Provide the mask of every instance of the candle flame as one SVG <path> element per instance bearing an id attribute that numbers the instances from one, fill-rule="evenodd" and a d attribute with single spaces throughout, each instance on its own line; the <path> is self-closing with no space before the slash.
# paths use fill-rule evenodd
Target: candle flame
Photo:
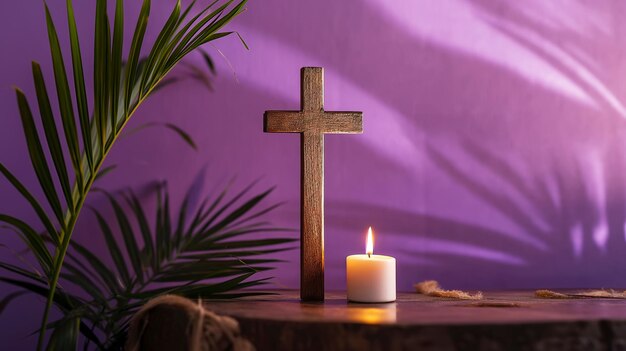
<path id="1" fill-rule="evenodd" d="M 367 236 L 366 247 L 366 252 L 369 258 L 373 253 L 373 238 L 372 227 L 369 227 Z"/>

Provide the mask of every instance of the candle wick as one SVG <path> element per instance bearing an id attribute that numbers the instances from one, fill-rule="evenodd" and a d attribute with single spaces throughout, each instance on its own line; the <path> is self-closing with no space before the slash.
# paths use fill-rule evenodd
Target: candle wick
<path id="1" fill-rule="evenodd" d="M 371 253 L 368 253 L 368 258 L 371 258 Z"/>

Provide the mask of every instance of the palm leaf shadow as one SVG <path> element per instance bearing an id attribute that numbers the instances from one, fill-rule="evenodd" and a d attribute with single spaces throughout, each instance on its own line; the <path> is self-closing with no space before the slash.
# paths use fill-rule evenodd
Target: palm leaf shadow
<path id="1" fill-rule="evenodd" d="M 474 173 L 464 171 L 452 159 L 432 147 L 428 147 L 428 153 L 434 163 L 456 182 L 483 201 L 493 210 L 517 224 L 526 233 L 544 241 L 547 247 L 546 251 L 527 251 L 524 258 L 529 264 L 529 269 L 536 269 L 563 274 L 570 272 L 576 277 L 576 272 L 592 275 L 589 281 L 601 281 L 601 276 L 585 271 L 591 267 L 605 266 L 624 262 L 623 255 L 618 254 L 623 245 L 624 223 L 623 206 L 613 209 L 610 203 L 605 210 L 609 212 L 608 240 L 604 247 L 594 241 L 593 237 L 598 228 L 602 228 L 600 208 L 595 208 L 595 203 L 584 182 L 603 182 L 603 186 L 609 186 L 605 179 L 585 179 L 581 164 L 576 164 L 574 171 L 566 176 L 560 172 L 554 171 L 552 175 L 555 186 L 551 192 L 548 188 L 547 180 L 531 179 L 532 187 L 503 159 L 475 143 L 467 142 L 462 144 L 466 156 L 479 163 L 500 181 L 516 190 L 515 194 L 504 195 L 496 188 L 488 185 L 488 180 L 481 181 L 475 178 Z M 533 206 L 529 210 L 525 210 L 514 200 L 520 198 Z M 535 225 L 537 218 L 540 222 L 548 225 L 543 231 Z M 580 248 L 580 252 L 575 252 L 577 244 Z M 579 234 L 580 238 L 575 238 L 573 234 Z M 605 192 L 611 189 L 600 189 Z"/>
<path id="2" fill-rule="evenodd" d="M 470 1 L 476 9 L 482 13 L 484 22 L 492 28 L 506 36 L 542 59 L 569 79 L 593 99 L 606 114 L 615 116 L 619 119 L 626 117 L 624 107 L 617 99 L 614 92 L 599 70 L 602 65 L 592 66 L 581 57 L 581 52 L 591 57 L 595 57 L 595 52 L 585 52 L 590 47 L 596 48 L 597 42 L 605 38 L 598 38 L 598 33 L 591 37 L 575 36 L 570 35 L 564 39 L 559 37 L 558 29 L 543 24 L 521 11 L 513 11 L 511 15 L 507 16 L 506 21 L 498 21 L 495 15 L 498 10 L 486 1 L 478 0 Z M 567 56 L 571 65 L 564 63 L 562 58 L 554 51 L 542 45 L 541 41 L 543 41 Z M 595 85 L 589 80 L 595 80 L 600 86 Z M 531 32 L 534 36 L 523 35 Z M 579 67 L 571 67 L 572 64 Z"/>

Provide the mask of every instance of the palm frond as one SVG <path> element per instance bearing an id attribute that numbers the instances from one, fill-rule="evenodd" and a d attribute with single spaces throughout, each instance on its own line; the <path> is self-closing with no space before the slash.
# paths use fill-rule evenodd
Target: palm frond
<path id="1" fill-rule="evenodd" d="M 186 218 L 199 218 L 203 208 L 192 208 L 190 198 L 197 189 L 190 188 L 176 213 L 172 213 L 169 193 L 164 183 L 155 188 L 153 196 L 158 200 L 152 216 L 156 220 L 151 228 L 145 210 L 134 191 L 128 191 L 116 195 L 105 193 L 118 225 L 116 233 L 109 225 L 102 211 L 93 210 L 106 241 L 110 258 L 117 270 L 113 271 L 93 252 L 85 246 L 73 244 L 68 254 L 81 256 L 89 264 L 77 265 L 66 265 L 68 272 L 64 279 L 78 286 L 92 298 L 88 303 L 102 312 L 91 320 L 89 316 L 82 316 L 104 332 L 118 329 L 122 333 L 126 330 L 117 328 L 127 322 L 133 312 L 150 299 L 163 294 L 177 294 L 188 297 L 221 298 L 250 295 L 255 292 L 239 290 L 249 287 L 256 287 L 267 282 L 267 278 L 250 280 L 257 273 L 271 270 L 279 260 L 270 258 L 258 258 L 261 255 L 289 250 L 295 239 L 288 236 L 276 236 L 288 230 L 273 227 L 264 222 L 252 223 L 256 217 L 241 220 L 241 214 L 249 211 L 267 213 L 277 207 L 263 204 L 272 188 L 243 200 L 240 192 L 234 196 L 243 204 L 230 211 L 222 212 L 217 220 L 206 217 L 199 224 L 213 234 L 198 241 L 198 233 Z M 109 297 L 101 296 L 100 290 L 95 291 L 93 287 L 103 283 L 114 288 L 108 290 Z M 118 340 L 120 336 L 114 333 L 107 336 L 107 340 Z M 112 284 L 116 281 L 124 282 L 121 286 Z M 141 233 L 136 235 L 134 228 L 138 228 Z M 228 192 L 217 197 L 226 198 Z M 261 233 L 263 238 L 253 238 Z M 211 219 L 215 224 L 206 225 Z M 137 241 L 138 236 L 143 239 L 141 243 Z M 203 203 L 210 201 L 209 196 Z M 246 187 L 245 193 L 251 190 Z"/>
<path id="2" fill-rule="evenodd" d="M 94 79 L 93 108 L 89 109 L 82 56 L 72 0 L 66 2 L 73 85 L 71 89 L 58 32 L 47 5 L 44 6 L 49 45 L 54 77 L 54 85 L 59 107 L 58 119 L 61 123 L 62 135 L 57 127 L 43 73 L 38 63 L 33 63 L 33 77 L 43 132 L 37 129 L 27 96 L 19 89 L 15 91 L 31 163 L 45 199 L 38 201 L 27 188 L 1 164 L 0 172 L 33 208 L 51 240 L 52 253 L 33 226 L 11 216 L 1 215 L 0 220 L 17 230 L 40 264 L 47 283 L 47 300 L 40 329 L 38 349 L 43 348 L 50 310 L 55 302 L 57 287 L 75 225 L 94 182 L 98 176 L 109 151 L 136 110 L 159 85 L 174 66 L 185 56 L 206 42 L 226 36 L 228 32 L 218 32 L 223 26 L 243 11 L 246 0 L 233 4 L 230 0 L 211 12 L 208 11 L 217 1 L 187 21 L 193 3 L 181 13 L 180 1 L 176 3 L 156 42 L 152 46 L 147 60 L 140 60 L 151 4 L 151 0 L 144 0 L 134 30 L 125 66 L 123 60 L 124 0 L 117 0 L 112 25 L 107 12 L 107 0 L 97 0 L 95 18 L 93 75 Z M 47 149 L 45 151 L 39 134 L 45 134 Z M 136 274 L 139 263 L 135 257 L 131 263 Z M 161 225 L 164 231 L 168 228 L 165 220 Z M 180 129 L 178 134 L 187 139 Z M 65 164 L 68 155 L 70 167 Z M 49 165 L 48 154 L 53 161 Z"/>

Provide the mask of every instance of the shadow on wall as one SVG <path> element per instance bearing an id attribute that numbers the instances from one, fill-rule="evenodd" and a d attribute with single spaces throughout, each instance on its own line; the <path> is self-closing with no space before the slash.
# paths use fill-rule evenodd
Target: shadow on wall
<path id="1" fill-rule="evenodd" d="M 363 223 L 371 223 L 382 233 L 389 235 L 398 258 L 400 275 L 412 281 L 434 278 L 446 283 L 471 288 L 490 289 L 541 287 L 564 287 L 623 286 L 622 277 L 626 270 L 624 235 L 625 212 L 623 202 L 596 203 L 589 188 L 603 185 L 600 178 L 600 183 L 582 179 L 581 172 L 568 175 L 567 179 L 555 169 L 555 179 L 525 179 L 505 161 L 474 144 L 464 144 L 465 155 L 487 169 L 490 177 L 478 178 L 454 163 L 453 159 L 434 149 L 426 147 L 433 163 L 445 171 L 447 175 L 481 200 L 493 213 L 507 218 L 513 225 L 506 231 L 461 221 L 387 207 L 353 202 L 335 202 L 328 205 L 329 221 L 342 230 L 348 230 Z M 509 190 L 504 192 L 498 182 L 505 184 Z M 595 189 L 604 193 L 610 193 L 611 189 Z M 598 211 L 607 207 L 611 211 Z"/>
<path id="2" fill-rule="evenodd" d="M 343 190 L 329 178 L 326 193 L 329 230 L 360 228 L 374 217 L 380 231 L 393 233 L 394 245 L 406 257 L 421 257 L 404 278 L 415 280 L 416 274 L 473 287 L 527 287 L 624 286 L 620 278 L 626 272 L 624 232 L 625 216 L 623 177 L 624 171 L 625 112 L 620 96 L 624 89 L 614 74 L 622 71 L 619 59 L 625 56 L 615 45 L 625 30 L 615 23 L 615 7 L 624 7 L 613 0 L 594 10 L 589 4 L 576 3 L 567 8 L 545 8 L 543 2 L 505 5 L 491 1 L 449 1 L 402 7 L 413 22 L 404 22 L 380 2 L 351 0 L 339 2 L 303 2 L 289 19 L 268 4 L 254 8 L 254 15 L 244 19 L 244 25 L 315 59 L 398 114 L 380 117 L 367 112 L 366 131 L 371 136 L 361 150 L 350 148 L 351 175 L 368 174 L 351 190 Z M 393 150 L 397 157 L 380 160 L 379 144 L 370 144 L 371 138 L 390 145 L 401 136 L 413 141 L 412 147 Z M 401 125 L 403 135 L 377 135 L 377 127 L 392 122 Z M 556 19 L 562 12 L 586 23 L 584 29 Z M 410 203 L 409 198 L 418 198 L 416 207 L 377 205 L 371 203 Z M 403 198 L 388 198 L 392 187 L 407 189 Z M 338 168 L 339 160 L 329 154 L 328 169 Z M 294 24 L 313 31 L 290 31 Z M 327 242 L 345 245 L 340 240 L 329 237 Z M 416 150 L 421 159 L 406 157 Z M 431 185 L 442 191 L 434 195 Z M 351 19 L 340 20 L 348 12 Z M 497 218 L 496 224 L 490 223 L 490 217 Z M 342 282 L 334 281 L 331 285 L 342 286 Z M 458 23 L 442 21 L 456 18 Z M 333 139 L 336 146 L 345 142 Z"/>

